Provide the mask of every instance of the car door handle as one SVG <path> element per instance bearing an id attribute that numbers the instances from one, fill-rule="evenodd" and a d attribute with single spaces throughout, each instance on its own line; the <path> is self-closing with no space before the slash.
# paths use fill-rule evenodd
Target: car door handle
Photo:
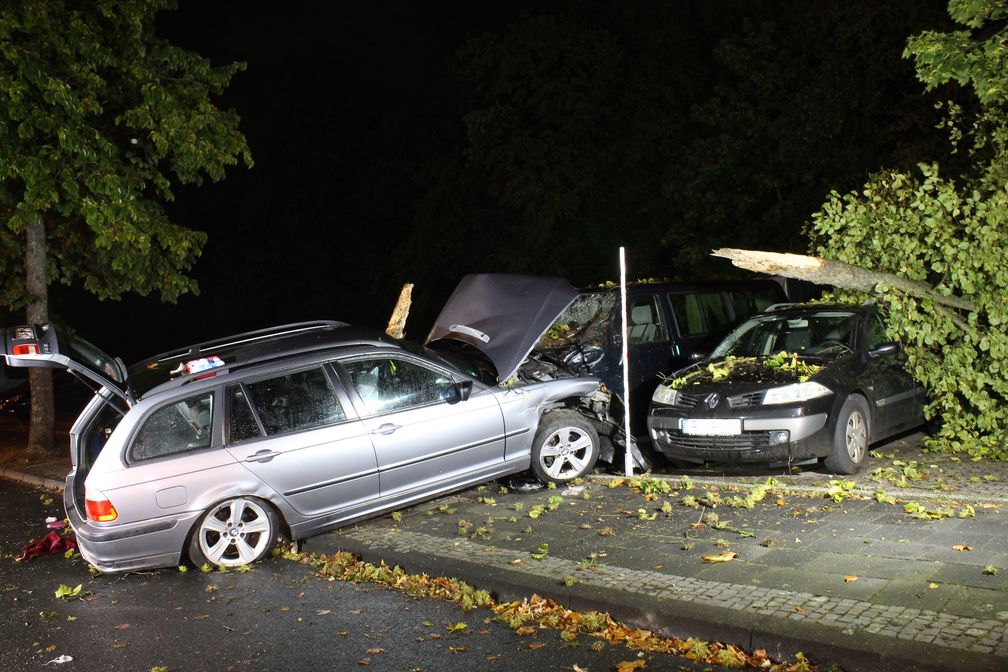
<path id="1" fill-rule="evenodd" d="M 389 435 L 393 433 L 402 426 L 391 423 L 385 423 L 375 429 L 371 430 L 370 434 L 376 434 Z"/>
<path id="2" fill-rule="evenodd" d="M 280 454 L 271 450 L 261 450 L 247 457 L 245 461 L 250 462 L 265 462 L 271 460 Z"/>

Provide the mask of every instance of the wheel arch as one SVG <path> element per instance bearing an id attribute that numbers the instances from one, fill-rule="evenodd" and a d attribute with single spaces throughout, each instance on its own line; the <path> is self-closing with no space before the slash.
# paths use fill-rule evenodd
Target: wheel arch
<path id="1" fill-rule="evenodd" d="M 204 517 L 208 512 L 227 500 L 239 498 L 245 498 L 257 500 L 269 508 L 276 514 L 278 522 L 278 535 L 288 539 L 292 539 L 291 529 L 285 507 L 277 505 L 271 498 L 256 491 L 245 491 L 231 492 L 216 495 L 213 499 L 207 499 L 202 507 L 198 509 L 198 514 L 193 520 L 184 538 L 180 558 L 188 560 L 188 549 Z"/>

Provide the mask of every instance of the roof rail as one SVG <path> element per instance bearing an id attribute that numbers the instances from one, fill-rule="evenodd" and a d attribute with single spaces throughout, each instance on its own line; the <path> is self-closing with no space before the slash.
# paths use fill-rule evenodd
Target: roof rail
<path id="1" fill-rule="evenodd" d="M 783 302 L 779 303 L 773 304 L 764 309 L 764 313 L 774 312 L 791 308 L 800 304 L 792 302 Z"/>
<path id="2" fill-rule="evenodd" d="M 180 348 L 155 355 L 146 359 L 147 362 L 160 362 L 185 357 L 195 357 L 209 350 L 232 347 L 299 333 L 349 326 L 346 322 L 328 320 L 318 320 L 286 324 L 233 335 Z"/>

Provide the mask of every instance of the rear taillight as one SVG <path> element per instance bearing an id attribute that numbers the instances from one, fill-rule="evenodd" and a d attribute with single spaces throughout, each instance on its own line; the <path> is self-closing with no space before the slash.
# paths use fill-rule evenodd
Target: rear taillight
<path id="1" fill-rule="evenodd" d="M 109 500 L 99 491 L 88 488 L 85 489 L 85 504 L 86 516 L 89 520 L 99 522 L 109 522 L 117 519 L 118 514 L 115 508 Z"/>
<path id="2" fill-rule="evenodd" d="M 18 356 L 39 355 L 39 349 L 37 344 L 19 344 L 12 347 L 12 355 Z"/>

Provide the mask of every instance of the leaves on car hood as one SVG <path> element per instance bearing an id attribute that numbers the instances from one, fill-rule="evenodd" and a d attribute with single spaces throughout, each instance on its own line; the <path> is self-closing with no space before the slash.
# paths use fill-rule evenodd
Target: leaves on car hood
<path id="1" fill-rule="evenodd" d="M 774 385 L 803 382 L 820 372 L 824 367 L 804 359 L 797 353 L 788 353 L 783 351 L 766 357 L 738 357 L 731 355 L 719 360 L 699 363 L 690 370 L 683 370 L 682 374 L 668 381 L 668 385 L 677 389 L 690 385 L 726 381 L 744 383 L 764 383 Z"/>

